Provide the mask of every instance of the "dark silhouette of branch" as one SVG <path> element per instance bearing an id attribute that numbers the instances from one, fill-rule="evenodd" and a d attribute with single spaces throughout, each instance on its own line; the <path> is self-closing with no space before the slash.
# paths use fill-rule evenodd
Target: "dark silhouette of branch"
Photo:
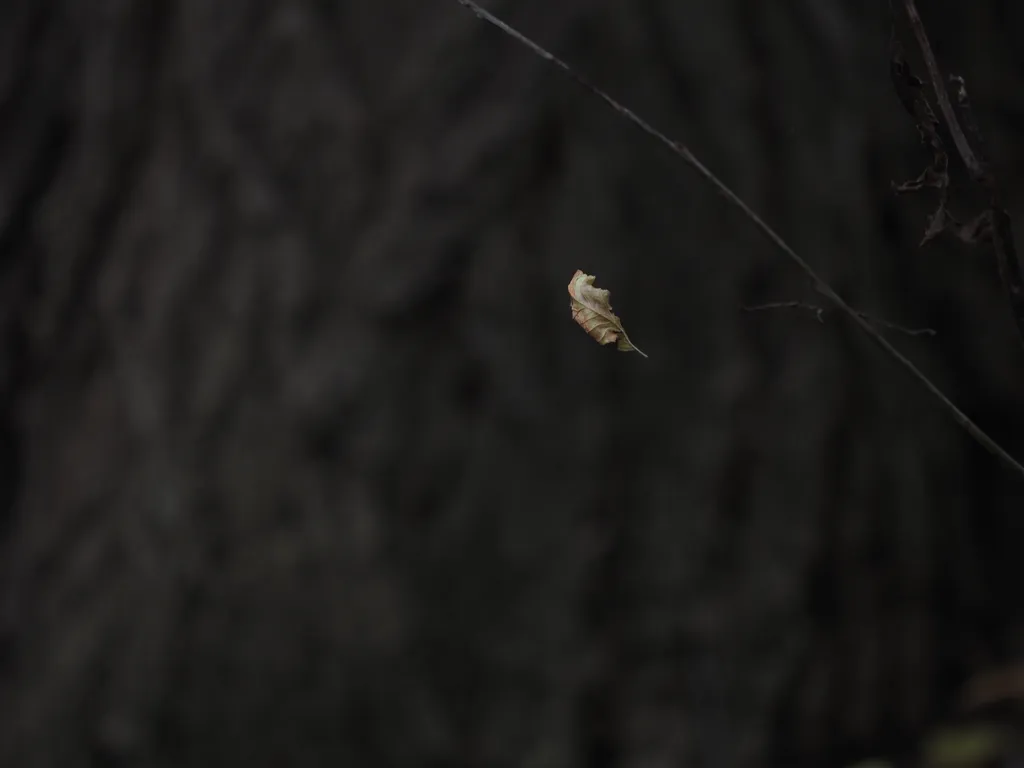
<path id="1" fill-rule="evenodd" d="M 912 73 L 897 39 L 894 18 L 890 57 L 890 68 L 895 88 L 905 108 L 916 119 L 922 141 L 933 150 L 933 163 L 916 179 L 897 186 L 897 192 L 914 192 L 926 187 L 938 188 L 940 197 L 938 207 L 929 220 L 921 245 L 945 232 L 968 244 L 992 243 L 1000 276 L 1007 294 L 1020 339 L 1024 344 L 1024 278 L 1016 250 L 1011 220 L 1002 203 L 996 179 L 984 154 L 984 142 L 973 113 L 963 76 L 954 76 L 948 78 L 955 87 L 956 107 L 951 99 L 914 0 L 903 0 L 903 6 L 926 68 L 935 98 L 935 103 L 959 156 L 970 176 L 981 188 L 987 198 L 986 207 L 970 221 L 962 223 L 948 209 L 950 186 L 947 154 L 937 130 L 939 122 L 923 91 L 923 82 Z M 961 118 L 967 130 L 961 126 Z"/>
<path id="2" fill-rule="evenodd" d="M 751 312 L 778 309 L 801 309 L 813 312 L 819 323 L 824 323 L 824 315 L 827 309 L 816 305 L 798 301 L 786 301 L 782 302 L 775 302 L 743 307 L 746 311 Z M 888 321 L 873 317 L 860 311 L 859 315 L 870 323 L 902 333 L 909 336 L 936 336 L 936 331 L 931 328 L 910 328 Z"/>
<path id="3" fill-rule="evenodd" d="M 581 86 L 603 101 L 621 116 L 663 144 L 694 170 L 734 206 L 740 210 L 775 247 L 803 272 L 816 290 L 860 328 L 878 346 L 926 389 L 961 427 L 976 441 L 1024 479 L 1024 467 L 955 405 L 939 388 L 877 330 L 842 298 L 802 257 L 731 189 L 710 170 L 683 144 L 672 140 L 575 71 L 566 63 L 471 0 L 458 0 L 460 4 L 470 9 L 481 19 L 496 27 L 531 50 L 540 57 L 563 71 Z"/>

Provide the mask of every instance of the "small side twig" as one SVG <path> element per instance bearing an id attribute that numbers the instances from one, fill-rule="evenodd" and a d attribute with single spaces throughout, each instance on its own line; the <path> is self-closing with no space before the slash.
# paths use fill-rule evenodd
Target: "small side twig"
<path id="1" fill-rule="evenodd" d="M 1016 249 L 1011 220 L 1001 201 L 1001 194 L 994 174 L 984 153 L 984 141 L 974 116 L 964 78 L 955 74 L 949 78 L 955 89 L 956 103 L 954 107 L 924 26 L 914 0 L 903 0 L 904 9 L 928 74 L 938 111 L 960 158 L 971 179 L 978 184 L 986 199 L 986 205 L 981 212 L 964 224 L 949 211 L 950 183 L 947 154 L 937 130 L 939 123 L 923 91 L 923 82 L 912 74 L 897 38 L 894 17 L 890 59 L 890 69 L 897 93 L 906 110 L 915 118 L 922 140 L 933 151 L 933 163 L 918 178 L 897 186 L 897 192 L 911 192 L 930 187 L 939 189 L 939 202 L 927 225 L 922 245 L 944 232 L 967 244 L 990 243 L 993 248 L 1001 281 L 1006 291 L 1020 340 L 1024 343 L 1024 276 Z"/>
<path id="2" fill-rule="evenodd" d="M 922 372 L 840 296 L 802 257 L 731 189 L 709 169 L 684 145 L 671 139 L 579 74 L 563 61 L 471 0 L 457 0 L 460 4 L 471 10 L 481 19 L 489 23 L 531 50 L 536 55 L 558 68 L 625 119 L 662 144 L 679 157 L 730 203 L 744 214 L 766 238 L 806 276 L 816 290 L 860 328 L 870 339 L 932 395 L 942 408 L 976 441 L 1018 475 L 1024 478 L 1024 467 L 962 411 Z"/>
<path id="3" fill-rule="evenodd" d="M 818 323 L 824 323 L 824 318 L 827 308 L 799 301 L 786 301 L 784 302 L 774 302 L 744 307 L 745 311 L 752 312 L 779 309 L 797 309 L 806 310 L 814 313 Z M 921 328 L 911 328 L 888 321 L 873 317 L 863 312 L 857 312 L 860 316 L 870 323 L 913 337 L 922 336 L 937 336 L 936 330 L 927 327 Z"/>

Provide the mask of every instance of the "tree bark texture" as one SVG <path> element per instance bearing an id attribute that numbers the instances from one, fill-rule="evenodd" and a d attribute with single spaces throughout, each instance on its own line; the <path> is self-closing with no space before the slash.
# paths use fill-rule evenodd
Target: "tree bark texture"
<path id="1" fill-rule="evenodd" d="M 15 766 L 479 766 L 592 767 L 827 765 L 901 743 L 944 712 L 966 674 L 1021 652 L 1022 488 L 838 316 L 789 310 L 745 312 L 745 305 L 816 297 L 750 227 L 671 156 L 542 62 L 450 0 L 236 0 L 24 0 L 0 4 L 0 449 L 0 764 Z M 1010 451 L 1024 457 L 1024 365 L 990 255 L 941 241 L 919 251 L 926 204 L 894 197 L 889 184 L 917 174 L 927 159 L 888 82 L 886 4 L 840 0 L 677 2 L 671 0 L 507 2 L 489 6 L 697 153 L 865 313 L 939 334 L 894 340 Z M 944 66 L 966 75 L 1014 216 L 1021 214 L 1024 97 L 1017 3 L 942 1 L 922 9 Z M 648 360 L 599 348 L 571 322 L 565 285 L 577 267 L 596 275 Z"/>

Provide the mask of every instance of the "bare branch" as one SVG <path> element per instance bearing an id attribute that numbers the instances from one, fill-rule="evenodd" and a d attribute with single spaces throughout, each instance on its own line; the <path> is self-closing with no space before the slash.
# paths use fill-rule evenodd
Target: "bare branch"
<path id="1" fill-rule="evenodd" d="M 958 408 L 938 387 L 866 320 L 837 294 L 834 289 L 815 272 L 810 265 L 734 192 L 702 163 L 685 145 L 675 142 L 576 72 L 564 62 L 471 0 L 458 0 L 460 4 L 472 10 L 478 17 L 494 26 L 561 70 L 627 120 L 663 144 L 694 170 L 752 222 L 759 231 L 809 279 L 814 288 L 861 329 L 878 346 L 926 389 L 958 424 L 977 442 L 1017 474 L 1024 478 L 1024 467 Z"/>

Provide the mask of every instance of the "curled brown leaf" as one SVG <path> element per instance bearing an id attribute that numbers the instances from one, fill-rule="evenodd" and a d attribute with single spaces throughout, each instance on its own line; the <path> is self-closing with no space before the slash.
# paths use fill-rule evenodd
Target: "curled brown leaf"
<path id="1" fill-rule="evenodd" d="M 594 339 L 601 345 L 615 343 L 619 351 L 635 351 L 647 358 L 645 354 L 629 340 L 620 320 L 614 313 L 610 304 L 610 291 L 594 287 L 595 277 L 577 269 L 568 286 L 568 291 L 571 298 L 571 308 L 573 319 Z"/>

